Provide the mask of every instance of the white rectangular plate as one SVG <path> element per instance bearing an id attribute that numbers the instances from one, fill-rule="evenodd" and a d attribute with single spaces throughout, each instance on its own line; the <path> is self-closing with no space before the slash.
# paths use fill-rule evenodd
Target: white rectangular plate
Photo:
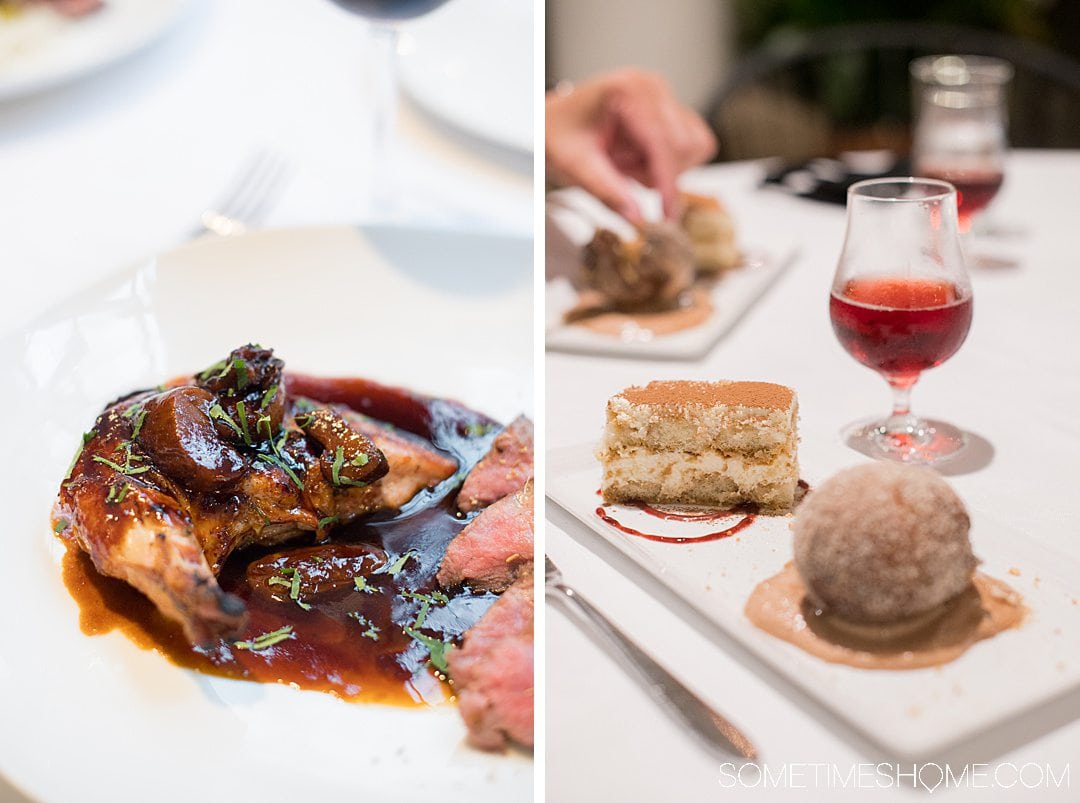
<path id="1" fill-rule="evenodd" d="M 625 534 L 604 523 L 596 514 L 601 472 L 590 445 L 552 451 L 548 456 L 548 497 L 675 592 L 782 675 L 899 759 L 931 758 L 945 748 L 1080 685 L 1080 646 L 1074 636 L 1080 613 L 1080 567 L 972 509 L 972 539 L 983 572 L 1013 584 L 1022 593 L 1031 613 L 1021 627 L 976 644 L 957 660 L 939 668 L 905 671 L 868 671 L 827 663 L 757 629 L 743 615 L 744 604 L 757 583 L 780 571 L 791 558 L 790 517 L 762 517 L 733 537 L 696 545 L 661 544 Z M 649 532 L 665 535 L 699 535 L 703 526 L 648 518 Z M 606 507 L 629 526 L 641 512 L 615 505 Z M 1022 579 L 1010 575 L 1009 569 L 1020 569 Z"/>
<path id="2" fill-rule="evenodd" d="M 714 310 L 712 315 L 701 325 L 667 335 L 643 337 L 641 330 L 627 337 L 618 337 L 597 332 L 580 325 L 563 323 L 563 314 L 576 304 L 577 294 L 565 277 L 556 279 L 546 284 L 547 346 L 550 350 L 660 359 L 694 359 L 707 353 L 766 291 L 790 263 L 795 255 L 794 248 L 772 249 L 768 250 L 752 248 L 745 251 L 747 265 L 730 270 L 712 289 L 710 295 Z"/>

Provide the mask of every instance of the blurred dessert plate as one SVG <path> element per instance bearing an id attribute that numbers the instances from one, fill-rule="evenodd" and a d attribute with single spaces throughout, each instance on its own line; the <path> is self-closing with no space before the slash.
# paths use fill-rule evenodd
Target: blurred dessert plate
<path id="1" fill-rule="evenodd" d="M 576 261 L 573 247 L 558 248 L 559 265 L 549 258 L 546 289 L 546 346 L 551 351 L 663 359 L 695 359 L 707 353 L 775 282 L 795 257 L 795 248 L 769 231 L 742 230 L 735 210 L 735 233 L 724 206 L 705 196 L 685 195 L 691 206 L 682 221 L 683 235 L 697 262 L 698 280 L 685 292 L 677 308 L 658 311 L 611 310 L 592 316 L 582 314 L 582 309 L 596 302 L 592 291 L 583 285 L 583 277 L 590 276 L 601 284 L 605 259 L 597 257 L 598 245 L 615 250 L 607 262 L 622 263 L 648 251 L 653 224 L 640 233 L 582 190 L 561 190 L 549 196 L 547 222 L 561 242 L 574 245 L 583 256 Z M 659 212 L 645 205 L 646 215 Z"/>
<path id="2" fill-rule="evenodd" d="M 30 4 L 0 19 L 0 103 L 44 91 L 84 76 L 132 54 L 153 42 L 178 21 L 189 0 L 108 0 L 99 8 L 79 17 L 65 17 L 45 5 Z"/>

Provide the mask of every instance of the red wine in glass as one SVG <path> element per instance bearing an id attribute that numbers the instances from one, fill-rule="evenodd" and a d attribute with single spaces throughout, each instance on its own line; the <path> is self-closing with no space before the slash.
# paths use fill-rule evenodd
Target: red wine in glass
<path id="1" fill-rule="evenodd" d="M 830 315 L 834 331 L 845 350 L 861 363 L 896 381 L 913 383 L 923 371 L 941 364 L 955 353 L 965 340 L 972 320 L 972 298 L 952 282 L 936 279 L 876 276 L 850 279 L 830 299 Z"/>
<path id="2" fill-rule="evenodd" d="M 367 195 L 367 221 L 398 221 L 407 216 L 403 197 L 405 193 L 399 188 L 400 174 L 395 168 L 395 135 L 398 93 L 397 58 L 399 35 L 399 23 L 422 16 L 442 6 L 448 0 L 331 0 L 337 5 L 367 20 L 370 33 L 370 54 L 380 63 L 369 81 L 370 129 L 370 174 Z"/>
<path id="3" fill-rule="evenodd" d="M 885 178 L 859 182 L 849 187 L 847 231 L 830 292 L 830 318 L 835 334 L 845 350 L 860 363 L 880 374 L 888 382 L 893 398 L 892 412 L 887 418 L 854 423 L 844 430 L 845 443 L 871 457 L 931 465 L 960 454 L 968 441 L 965 433 L 947 422 L 920 418 L 911 411 L 910 392 L 923 372 L 948 360 L 965 341 L 972 321 L 972 292 L 960 242 L 955 186 L 941 180 L 926 178 Z"/>
<path id="4" fill-rule="evenodd" d="M 394 21 L 410 19 L 424 15 L 443 5 L 448 0 L 332 0 L 338 5 L 357 14 L 373 20 Z"/>
<path id="5" fill-rule="evenodd" d="M 929 177 L 948 181 L 956 187 L 959 218 L 961 230 L 965 231 L 969 229 L 972 216 L 981 211 L 991 202 L 998 192 L 1003 182 L 1003 174 L 1000 168 L 993 167 L 981 168 L 952 169 L 930 166 L 919 169 L 921 173 Z"/>

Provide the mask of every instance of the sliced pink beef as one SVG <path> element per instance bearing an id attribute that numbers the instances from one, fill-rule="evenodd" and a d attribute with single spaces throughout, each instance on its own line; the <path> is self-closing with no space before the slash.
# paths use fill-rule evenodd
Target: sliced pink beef
<path id="1" fill-rule="evenodd" d="M 489 452 L 472 470 L 466 478 L 458 497 L 458 507 L 464 513 L 485 507 L 523 487 L 533 476 L 533 423 L 526 416 L 519 416 L 496 437 Z"/>
<path id="2" fill-rule="evenodd" d="M 527 568 L 466 635 L 461 647 L 450 651 L 448 655 L 449 670 L 458 696 L 460 711 L 468 729 L 468 742 L 475 747 L 487 750 L 501 750 L 510 742 L 529 747 L 533 746 L 534 687 L 533 668 L 534 597 L 532 570 Z"/>
<path id="3" fill-rule="evenodd" d="M 523 565 L 531 564 L 533 557 L 534 529 L 533 518 L 533 484 L 530 479 L 518 492 L 503 498 L 484 510 L 449 543 L 438 574 L 438 583 L 447 588 L 465 583 L 477 590 L 502 591 L 511 585 Z"/>

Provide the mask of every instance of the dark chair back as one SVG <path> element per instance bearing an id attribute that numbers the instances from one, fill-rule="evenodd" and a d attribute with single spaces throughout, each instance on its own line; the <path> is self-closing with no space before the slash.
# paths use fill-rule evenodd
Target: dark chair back
<path id="1" fill-rule="evenodd" d="M 1045 148 L 1080 148 L 1080 63 L 1038 44 L 997 33 L 960 27 L 913 23 L 871 23 L 830 27 L 783 35 L 740 59 L 716 93 L 707 116 L 721 141 L 720 160 L 776 156 L 796 161 L 816 156 L 833 156 L 842 151 L 887 148 L 900 153 L 908 153 L 912 113 L 908 64 L 917 56 L 950 53 L 993 56 L 1009 60 L 1017 70 L 1010 92 L 1010 142 L 1016 147 Z"/>

